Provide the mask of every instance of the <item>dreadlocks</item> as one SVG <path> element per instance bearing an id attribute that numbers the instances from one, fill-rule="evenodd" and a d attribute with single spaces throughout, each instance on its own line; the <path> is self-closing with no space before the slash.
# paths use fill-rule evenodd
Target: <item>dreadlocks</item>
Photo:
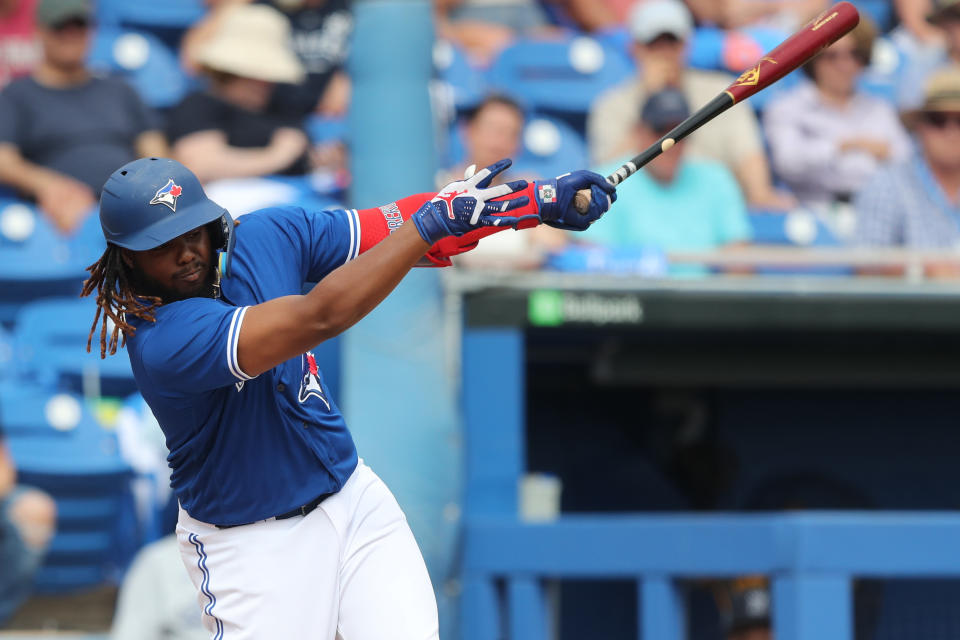
<path id="1" fill-rule="evenodd" d="M 81 297 L 89 295 L 96 289 L 97 311 L 88 337 L 87 352 L 91 351 L 91 343 L 99 321 L 101 325 L 100 336 L 100 354 L 102 359 L 106 357 L 108 346 L 110 355 L 115 354 L 118 346 L 124 346 L 128 335 L 132 336 L 135 332 L 135 328 L 126 322 L 126 315 L 130 314 L 146 321 L 155 321 L 154 311 L 162 302 L 160 297 L 136 294 L 131 287 L 129 269 L 123 261 L 120 248 L 112 244 L 108 244 L 106 249 L 98 261 L 87 268 L 90 273 L 89 278 L 84 282 Z M 108 318 L 113 321 L 114 325 L 108 344 L 107 337 Z M 123 331 L 122 340 L 119 334 Z"/>

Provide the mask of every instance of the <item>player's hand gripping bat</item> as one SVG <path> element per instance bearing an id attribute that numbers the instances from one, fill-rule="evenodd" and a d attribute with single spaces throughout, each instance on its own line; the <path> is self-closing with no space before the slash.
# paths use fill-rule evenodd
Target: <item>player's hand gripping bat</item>
<path id="1" fill-rule="evenodd" d="M 799 67 L 852 30 L 859 22 L 858 10 L 848 2 L 841 2 L 832 6 L 759 60 L 724 91 L 661 138 L 655 143 L 628 162 L 607 178 L 610 183 L 616 186 L 661 154 L 671 148 L 674 144 L 741 101 L 768 87 Z M 581 190 L 576 193 L 575 204 L 577 211 L 586 213 L 590 200 L 590 190 Z"/>

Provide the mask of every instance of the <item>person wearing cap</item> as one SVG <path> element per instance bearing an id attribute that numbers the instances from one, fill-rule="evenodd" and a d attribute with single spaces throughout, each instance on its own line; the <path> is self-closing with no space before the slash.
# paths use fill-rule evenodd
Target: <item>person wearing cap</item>
<path id="1" fill-rule="evenodd" d="M 876 33 L 872 20 L 862 15 L 858 26 L 803 67 L 804 72 L 812 82 L 805 82 L 773 99 L 764 111 L 763 122 L 771 153 L 771 162 L 776 174 L 790 189 L 804 207 L 825 212 L 837 203 L 847 203 L 871 175 L 884 163 L 905 160 L 911 152 L 910 140 L 894 108 L 886 101 L 858 89 L 858 80 L 869 62 Z"/>
<path id="2" fill-rule="evenodd" d="M 688 158 L 688 142 L 684 139 L 618 186 L 617 212 L 607 218 L 603 225 L 595 225 L 577 237 L 584 241 L 613 248 L 654 247 L 667 252 L 674 250 L 697 251 L 735 247 L 751 241 L 751 231 L 742 194 L 734 178 L 724 166 L 713 160 Z M 638 148 L 646 148 L 691 114 L 689 105 L 682 91 L 668 87 L 651 95 L 641 107 L 638 125 L 633 128 L 630 143 Z M 694 266 L 675 266 L 670 269 L 672 275 L 703 275 L 707 270 Z M 608 176 L 629 158 L 624 158 L 597 171 Z"/>
<path id="3" fill-rule="evenodd" d="M 897 246 L 921 249 L 954 248 L 960 245 L 960 67 L 952 67 L 935 74 L 929 81 L 923 103 L 919 108 L 902 112 L 903 120 L 916 139 L 917 151 L 908 160 L 881 168 L 860 190 L 854 201 L 857 218 L 855 240 L 859 245 L 876 247 Z M 954 264 L 928 266 L 928 275 L 935 277 L 960 277 L 960 265 Z"/>
<path id="4" fill-rule="evenodd" d="M 637 76 L 601 95 L 591 107 L 587 125 L 587 137 L 593 163 L 604 163 L 628 154 L 633 155 L 642 150 L 633 146 L 629 133 L 635 124 L 638 107 L 651 92 L 667 87 L 681 88 L 693 109 L 701 107 L 727 88 L 734 79 L 725 74 L 688 69 L 685 62 L 686 44 L 693 32 L 693 20 L 689 11 L 680 0 L 645 0 L 634 5 L 629 24 L 638 71 Z M 751 207 L 766 210 L 787 210 L 796 204 L 793 198 L 776 190 L 773 186 L 757 118 L 747 103 L 729 111 L 708 127 L 704 127 L 689 137 L 689 154 L 721 162 L 735 175 Z"/>
<path id="5" fill-rule="evenodd" d="M 309 140 L 303 128 L 302 118 L 273 115 L 267 110 L 276 83 L 300 83 L 304 77 L 304 68 L 292 51 L 289 23 L 283 15 L 270 6 L 239 4 L 228 9 L 212 35 L 197 52 L 196 58 L 209 79 L 209 87 L 186 96 L 168 115 L 167 130 L 174 156 L 188 167 L 204 182 L 226 178 L 242 178 L 272 175 L 303 175 L 310 171 Z"/>
<path id="6" fill-rule="evenodd" d="M 0 183 L 35 201 L 59 230 L 66 232 L 74 230 L 92 210 L 101 186 L 114 167 L 138 157 L 166 154 L 167 147 L 155 116 L 131 87 L 119 79 L 94 77 L 85 64 L 91 41 L 93 13 L 88 0 L 39 0 L 36 9 L 36 21 L 42 48 L 42 59 L 31 75 L 11 82 L 0 93 Z"/>
<path id="7" fill-rule="evenodd" d="M 898 78 L 898 87 L 897 100 L 899 107 L 903 110 L 915 109 L 921 105 L 924 99 L 927 82 L 934 73 L 952 65 L 960 64 L 960 0 L 932 0 L 932 9 L 926 16 L 927 22 L 942 33 L 942 44 L 934 44 L 925 51 L 910 58 Z"/>

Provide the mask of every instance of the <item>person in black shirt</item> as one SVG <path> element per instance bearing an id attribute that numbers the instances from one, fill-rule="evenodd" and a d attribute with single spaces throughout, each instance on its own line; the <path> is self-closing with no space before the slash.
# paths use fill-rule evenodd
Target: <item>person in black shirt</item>
<path id="1" fill-rule="evenodd" d="M 101 186 L 115 167 L 140 157 L 168 155 L 168 149 L 157 119 L 132 88 L 118 78 L 103 78 L 92 75 L 86 64 L 93 31 L 93 12 L 88 0 L 40 0 L 36 7 L 36 20 L 43 57 L 31 75 L 14 80 L 0 92 L 0 185 L 11 187 L 24 197 L 32 199 L 60 231 L 71 232 L 80 225 L 94 208 Z"/>
<path id="2" fill-rule="evenodd" d="M 228 8 L 209 39 L 196 49 L 196 60 L 209 78 L 208 88 L 189 95 L 168 114 L 167 130 L 175 157 L 193 171 L 202 182 L 226 178 L 254 177 L 279 174 L 302 175 L 310 170 L 308 137 L 302 127 L 302 118 L 296 115 L 277 115 L 267 109 L 277 83 L 299 84 L 305 77 L 303 66 L 292 51 L 289 21 L 280 13 L 269 6 L 240 4 Z"/>

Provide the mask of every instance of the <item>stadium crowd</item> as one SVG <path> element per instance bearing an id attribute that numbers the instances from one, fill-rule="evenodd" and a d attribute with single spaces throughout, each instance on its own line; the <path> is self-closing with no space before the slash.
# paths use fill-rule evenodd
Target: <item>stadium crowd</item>
<path id="1" fill-rule="evenodd" d="M 237 215 L 282 199 L 324 208 L 349 204 L 349 48 L 352 20 L 349 0 L 210 0 L 196 5 L 196 18 L 178 26 L 138 24 L 130 3 L 82 0 L 0 0 L 0 235 L 20 242 L 22 204 L 40 213 L 36 223 L 69 240 L 95 225 L 100 187 L 115 168 L 137 157 L 174 156 L 202 178 L 211 196 Z M 948 250 L 960 246 L 960 0 L 861 1 L 862 24 L 786 80 L 695 133 L 620 187 L 618 202 L 605 220 L 577 239 L 547 227 L 523 234 L 498 234 L 458 260 L 461 267 L 633 271 L 643 255 L 663 255 L 661 264 L 644 275 L 705 276 L 717 268 L 669 262 L 670 252 L 735 252 L 753 243 Z M 438 131 L 438 187 L 471 165 L 485 166 L 504 156 L 518 159 L 508 179 L 546 177 L 587 166 L 608 174 L 727 87 L 752 61 L 832 3 L 827 0 L 435 0 L 436 46 L 434 100 Z M 25 597 L 57 519 L 49 495 L 18 484 L 0 432 L 0 628 Z M 141 638 L 160 637 L 160 629 L 180 631 L 189 584 L 170 575 L 169 618 L 156 620 L 157 635 L 147 635 L 139 606 L 142 575 L 174 553 L 162 524 L 150 548 L 135 563 L 116 621 L 137 628 Z M 762 638 L 770 618 L 754 581 L 726 585 L 738 593 L 726 598 L 730 639 Z M 534 59 L 573 82 L 539 89 L 519 79 Z M 927 263 L 930 278 L 960 278 L 960 260 Z M 764 238 L 758 220 L 780 219 L 785 238 Z M 578 93 L 566 102 L 542 98 L 556 92 Z M 809 221 L 823 232 L 810 235 L 796 220 Z"/>

